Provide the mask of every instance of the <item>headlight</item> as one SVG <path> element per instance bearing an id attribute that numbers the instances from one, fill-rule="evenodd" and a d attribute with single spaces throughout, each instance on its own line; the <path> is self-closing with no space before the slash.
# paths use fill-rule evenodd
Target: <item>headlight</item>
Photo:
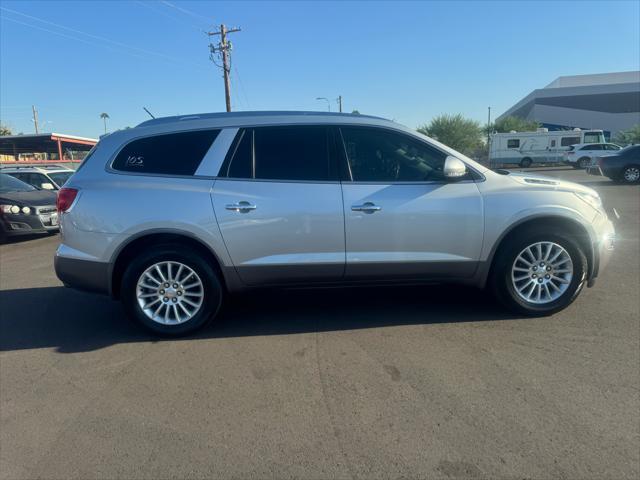
<path id="1" fill-rule="evenodd" d="M 575 192 L 576 195 L 594 208 L 598 210 L 602 209 L 602 201 L 599 195 L 595 194 L 586 193 L 580 192 L 581 193 Z"/>
<path id="2" fill-rule="evenodd" d="M 18 214 L 22 212 L 23 214 L 27 215 L 31 213 L 31 208 L 26 206 L 25 207 L 21 207 L 17 205 L 0 205 L 0 212 L 5 213 Z"/>
<path id="3" fill-rule="evenodd" d="M 4 213 L 9 213 L 16 214 L 20 212 L 20 207 L 16 205 L 0 205 L 0 210 Z"/>

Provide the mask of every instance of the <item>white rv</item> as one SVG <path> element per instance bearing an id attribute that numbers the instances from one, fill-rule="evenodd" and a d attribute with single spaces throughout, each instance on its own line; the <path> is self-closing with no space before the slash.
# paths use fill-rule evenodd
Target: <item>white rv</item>
<path id="1" fill-rule="evenodd" d="M 568 150 L 571 145 L 582 143 L 605 143 L 604 135 L 602 130 L 584 130 L 578 129 L 563 131 L 549 131 L 545 128 L 541 128 L 534 132 L 523 132 L 495 133 L 490 136 L 489 160 L 492 167 L 504 164 L 516 164 L 526 168 L 535 163 L 559 163 L 564 161 L 564 152 Z"/>

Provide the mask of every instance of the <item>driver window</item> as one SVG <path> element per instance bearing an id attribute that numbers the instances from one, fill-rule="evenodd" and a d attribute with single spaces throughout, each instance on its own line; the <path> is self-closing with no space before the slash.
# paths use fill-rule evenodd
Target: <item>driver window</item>
<path id="1" fill-rule="evenodd" d="M 443 170 L 446 154 L 430 146 L 403 134 L 382 129 L 359 127 L 343 127 L 341 130 L 348 160 L 352 173 L 353 181 L 368 182 L 393 182 L 440 181 L 444 180 Z"/>

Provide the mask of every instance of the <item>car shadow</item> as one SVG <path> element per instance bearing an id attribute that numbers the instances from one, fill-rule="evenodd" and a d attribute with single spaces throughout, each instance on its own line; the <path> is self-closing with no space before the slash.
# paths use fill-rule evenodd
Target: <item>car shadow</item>
<path id="1" fill-rule="evenodd" d="M 522 318 L 510 314 L 497 304 L 488 293 L 468 286 L 369 287 L 330 288 L 301 290 L 266 290 L 228 297 L 218 318 L 211 324 L 195 334 L 182 339 L 208 339 L 322 332 L 406 325 L 423 325 L 449 323 L 494 321 Z M 92 351 L 120 343 L 169 341 L 151 334 L 127 319 L 119 302 L 104 297 L 80 292 L 62 287 L 49 287 L 0 291 L 0 352 L 39 348 L 53 348 L 62 353 Z"/>

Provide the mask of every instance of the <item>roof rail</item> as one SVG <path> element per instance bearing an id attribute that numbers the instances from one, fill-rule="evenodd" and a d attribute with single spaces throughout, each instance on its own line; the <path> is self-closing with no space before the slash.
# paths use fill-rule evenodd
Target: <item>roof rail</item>
<path id="1" fill-rule="evenodd" d="M 147 120 L 137 125 L 136 128 L 139 127 L 163 124 L 172 123 L 183 121 L 208 119 L 237 118 L 256 117 L 279 116 L 333 116 L 375 118 L 373 119 L 386 120 L 385 118 L 375 116 L 350 113 L 327 112 L 307 111 L 244 111 L 240 112 L 220 112 L 204 113 L 164 117 Z"/>
<path id="2" fill-rule="evenodd" d="M 24 165 L 13 165 L 5 163 L 0 163 L 0 169 L 9 169 L 7 168 L 16 169 L 26 169 L 30 168 L 51 169 L 62 169 L 69 168 L 64 166 L 55 164 L 53 165 L 34 164 Z"/>

